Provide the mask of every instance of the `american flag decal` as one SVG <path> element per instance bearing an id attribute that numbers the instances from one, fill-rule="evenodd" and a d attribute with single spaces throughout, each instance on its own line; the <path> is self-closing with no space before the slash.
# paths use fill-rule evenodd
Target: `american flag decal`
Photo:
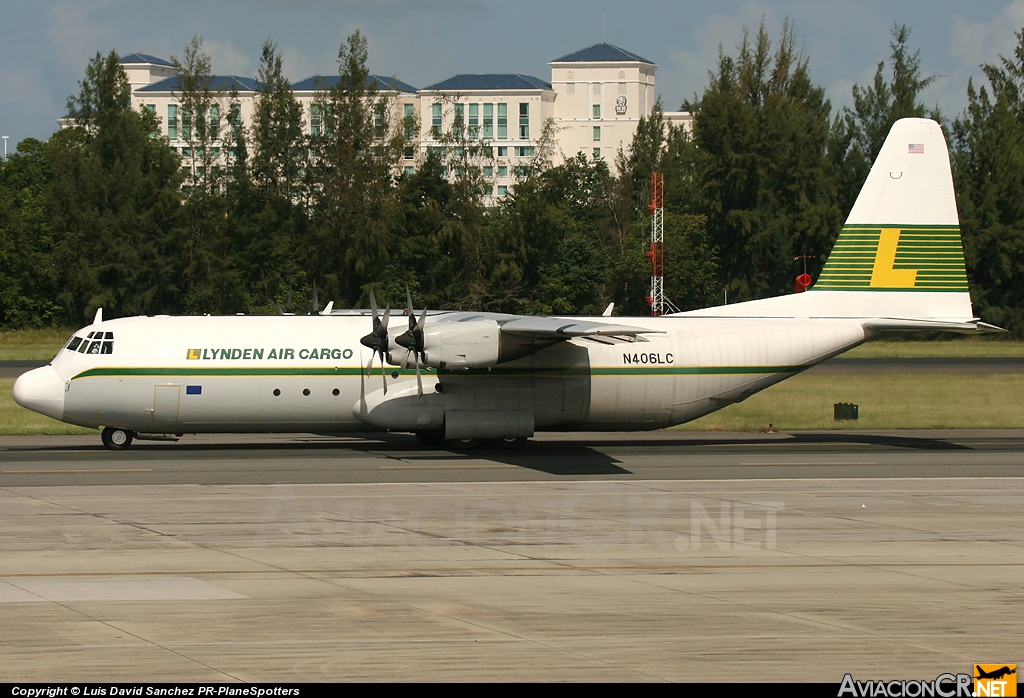
<path id="1" fill-rule="evenodd" d="M 924 154 L 924 144 L 908 144 L 908 154 Z"/>

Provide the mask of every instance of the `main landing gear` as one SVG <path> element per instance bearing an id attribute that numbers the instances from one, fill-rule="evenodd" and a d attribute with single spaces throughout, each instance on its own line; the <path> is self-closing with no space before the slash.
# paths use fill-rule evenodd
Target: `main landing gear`
<path id="1" fill-rule="evenodd" d="M 103 444 L 107 449 L 116 451 L 128 449 L 131 445 L 135 434 L 131 430 L 109 427 L 105 427 L 101 434 L 101 439 Z"/>
<path id="2" fill-rule="evenodd" d="M 457 451 L 464 451 L 480 449 L 491 449 L 512 450 L 522 448 L 527 442 L 527 437 L 487 439 L 467 439 L 445 440 L 443 430 L 416 432 L 416 437 L 421 444 L 429 448 L 446 448 Z"/>

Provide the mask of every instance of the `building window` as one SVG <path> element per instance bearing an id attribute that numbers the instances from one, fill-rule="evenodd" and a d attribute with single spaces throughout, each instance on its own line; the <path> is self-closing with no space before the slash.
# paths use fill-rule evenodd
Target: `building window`
<path id="1" fill-rule="evenodd" d="M 504 165 L 498 167 L 498 176 L 503 178 L 508 176 L 508 167 Z"/>
<path id="2" fill-rule="evenodd" d="M 569 95 L 574 95 L 575 93 L 575 83 L 567 83 L 566 88 L 566 93 Z"/>
<path id="3" fill-rule="evenodd" d="M 219 139 L 220 125 L 220 114 L 219 105 L 215 104 L 210 107 L 210 117 L 209 121 L 210 137 L 213 141 Z"/>
<path id="4" fill-rule="evenodd" d="M 597 160 L 601 158 L 601 148 L 597 147 L 593 149 L 593 160 Z"/>
<path id="5" fill-rule="evenodd" d="M 414 157 L 414 148 L 410 146 L 404 148 L 404 159 L 408 160 L 412 160 Z"/>
<path id="6" fill-rule="evenodd" d="M 507 107 L 507 103 L 498 103 L 498 139 L 501 140 L 507 139 L 507 126 L 508 120 Z"/>
<path id="7" fill-rule="evenodd" d="M 594 119 L 601 119 L 601 108 L 600 104 L 594 104 L 592 108 L 592 115 Z"/>
<path id="8" fill-rule="evenodd" d="M 493 105 L 492 103 L 485 103 L 483 106 L 483 139 L 493 139 L 493 124 L 494 120 Z"/>
<path id="9" fill-rule="evenodd" d="M 442 123 L 442 106 L 439 102 L 432 105 L 432 138 L 440 138 Z"/>
<path id="10" fill-rule="evenodd" d="M 414 173 L 414 167 L 412 166 L 405 166 L 404 171 L 404 173 L 408 176 L 412 176 Z"/>
<path id="11" fill-rule="evenodd" d="M 167 120 L 168 138 L 172 140 L 177 139 L 178 135 L 177 129 L 178 125 L 177 120 L 177 111 L 178 107 L 174 104 L 168 105 Z"/>
<path id="12" fill-rule="evenodd" d="M 601 141 L 601 127 L 596 125 L 593 129 L 593 141 Z"/>
<path id="13" fill-rule="evenodd" d="M 404 133 L 406 141 L 412 141 L 414 137 L 415 120 L 414 119 L 414 104 L 404 104 Z"/>
<path id="14" fill-rule="evenodd" d="M 310 108 L 310 116 L 311 134 L 318 137 L 321 133 L 321 106 L 313 104 Z"/>
<path id="15" fill-rule="evenodd" d="M 191 140 L 191 128 L 192 114 L 188 108 L 183 107 L 181 110 L 181 130 L 182 138 L 186 140 Z"/>
<path id="16" fill-rule="evenodd" d="M 503 197 L 507 195 L 508 191 L 508 187 L 505 185 L 499 185 L 497 188 L 499 197 Z"/>
<path id="17" fill-rule="evenodd" d="M 241 127 L 241 111 L 240 104 L 236 103 L 230 106 L 229 116 L 232 126 L 232 137 L 238 138 Z"/>
<path id="18" fill-rule="evenodd" d="M 377 103 L 374 107 L 374 135 L 376 139 L 382 139 L 384 136 L 384 107 L 383 103 Z"/>
<path id="19" fill-rule="evenodd" d="M 453 135 L 460 140 L 463 136 L 463 129 L 465 122 L 465 104 L 454 104 Z"/>
<path id="20" fill-rule="evenodd" d="M 483 175 L 486 177 L 493 177 L 494 172 L 493 167 L 494 166 L 484 166 L 483 169 Z"/>
<path id="21" fill-rule="evenodd" d="M 497 146 L 497 157 L 508 157 L 508 146 Z"/>
<path id="22" fill-rule="evenodd" d="M 469 105 L 469 110 L 468 135 L 469 139 L 475 140 L 479 138 L 479 104 L 474 103 Z"/>
<path id="23" fill-rule="evenodd" d="M 534 157 L 534 147 L 530 146 L 519 146 L 514 148 L 514 155 L 518 157 Z"/>
<path id="24" fill-rule="evenodd" d="M 519 138 L 523 140 L 529 139 L 529 103 L 519 103 Z"/>
<path id="25" fill-rule="evenodd" d="M 618 93 L 621 95 L 625 95 L 627 92 L 626 83 L 618 83 Z"/>

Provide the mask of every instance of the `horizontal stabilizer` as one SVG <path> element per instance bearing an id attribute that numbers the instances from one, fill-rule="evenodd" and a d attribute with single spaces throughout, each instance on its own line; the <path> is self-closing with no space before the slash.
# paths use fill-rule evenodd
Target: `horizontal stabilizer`
<path id="1" fill-rule="evenodd" d="M 988 333 L 1005 332 L 1006 330 L 975 319 L 968 322 L 963 322 L 902 318 L 878 318 L 863 322 L 865 329 L 878 332 L 899 331 L 945 331 L 963 333 Z"/>

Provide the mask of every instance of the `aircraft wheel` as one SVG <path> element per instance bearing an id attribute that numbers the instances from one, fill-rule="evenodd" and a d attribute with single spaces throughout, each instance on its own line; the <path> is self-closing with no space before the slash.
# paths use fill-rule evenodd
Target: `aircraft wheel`
<path id="1" fill-rule="evenodd" d="M 101 434 L 101 439 L 105 447 L 110 450 L 125 450 L 129 448 L 133 440 L 133 432 L 124 429 L 105 427 Z"/>
<path id="2" fill-rule="evenodd" d="M 527 437 L 514 437 L 510 438 L 502 438 L 489 440 L 486 445 L 489 447 L 504 450 L 515 450 L 523 448 L 527 442 Z"/>
<path id="3" fill-rule="evenodd" d="M 421 431 L 415 433 L 417 440 L 424 446 L 431 448 L 441 448 L 445 445 L 444 433 L 441 429 L 435 431 Z"/>

